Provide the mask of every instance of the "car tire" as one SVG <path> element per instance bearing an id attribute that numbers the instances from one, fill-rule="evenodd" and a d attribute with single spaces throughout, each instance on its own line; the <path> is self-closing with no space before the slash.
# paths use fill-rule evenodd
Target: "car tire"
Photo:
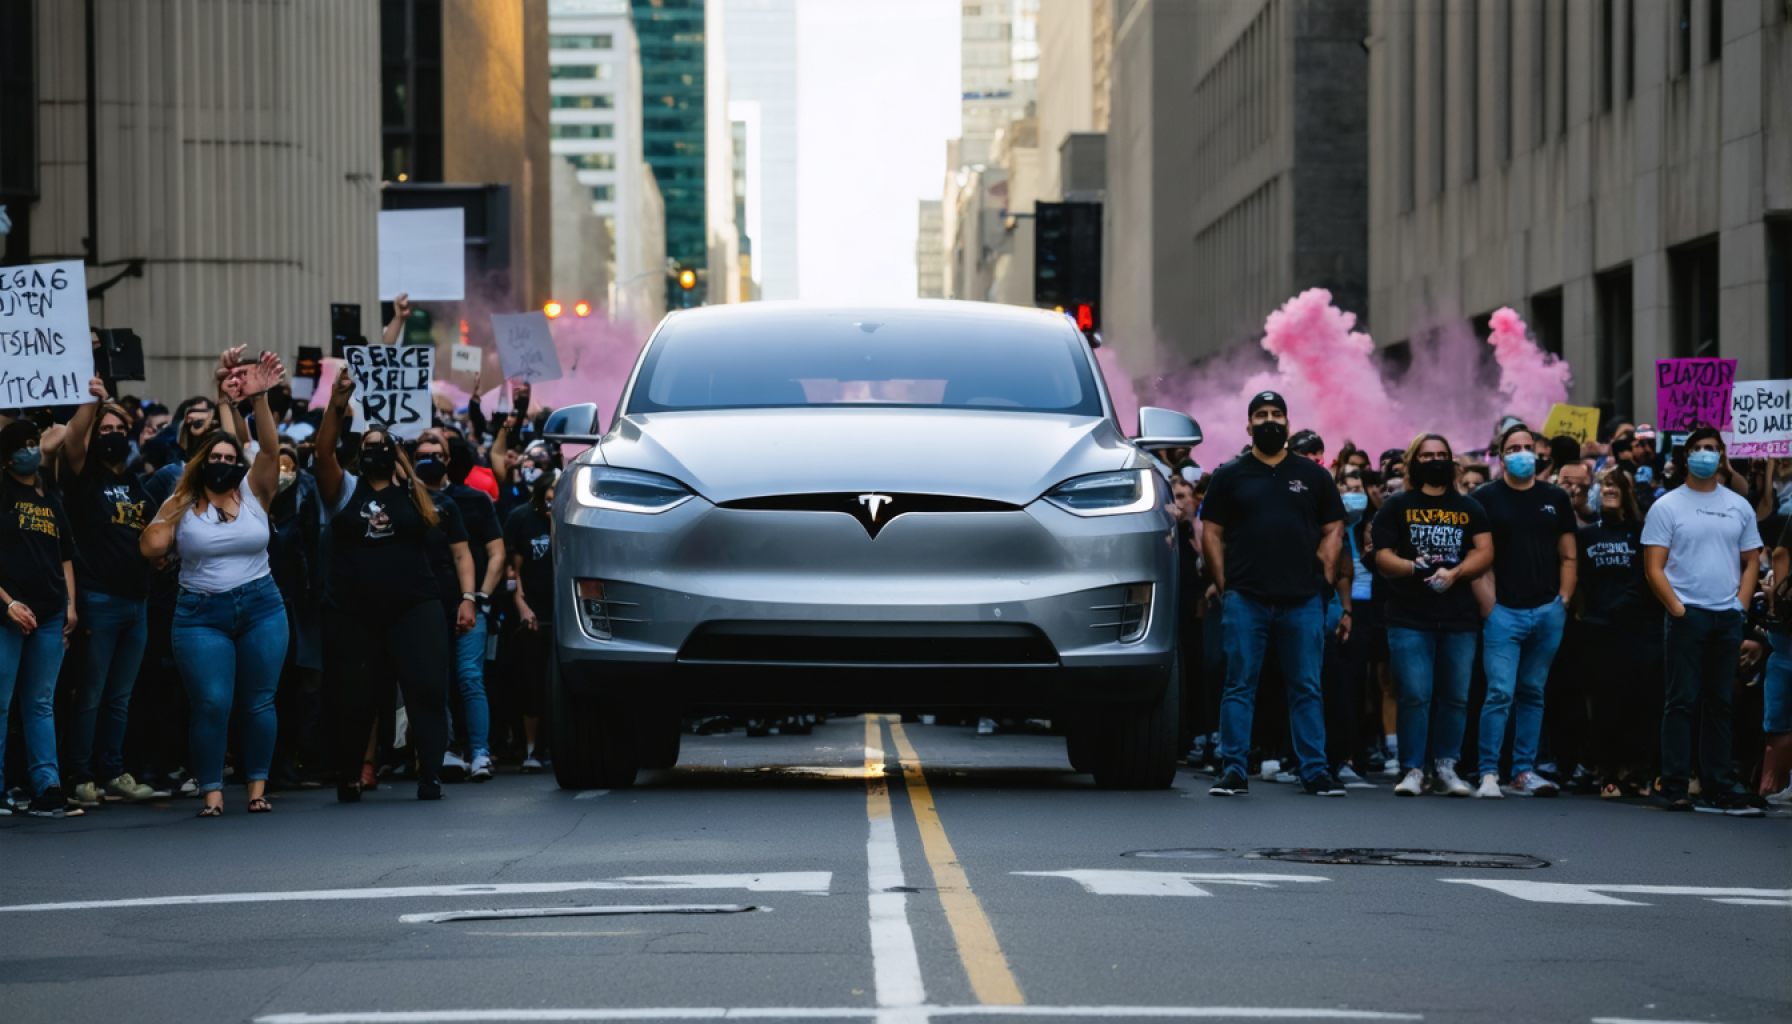
<path id="1" fill-rule="evenodd" d="M 654 710 L 643 713 L 636 731 L 639 766 L 647 770 L 666 770 L 675 767 L 679 759 L 683 727 L 682 719 L 676 711 Z"/>
<path id="2" fill-rule="evenodd" d="M 1108 712 L 1101 717 L 1095 736 L 1097 746 L 1092 767 L 1097 785 L 1105 789 L 1163 789 L 1172 786 L 1176 771 L 1180 705 L 1180 656 L 1179 652 L 1166 671 L 1165 685 L 1158 699 L 1148 707 Z"/>
<path id="3" fill-rule="evenodd" d="M 625 708 L 592 696 L 572 693 L 565 684 L 557 659 L 550 656 L 548 686 L 551 743 L 555 778 L 560 788 L 582 790 L 627 788 L 634 784 L 639 762 L 635 742 L 628 732 Z"/>

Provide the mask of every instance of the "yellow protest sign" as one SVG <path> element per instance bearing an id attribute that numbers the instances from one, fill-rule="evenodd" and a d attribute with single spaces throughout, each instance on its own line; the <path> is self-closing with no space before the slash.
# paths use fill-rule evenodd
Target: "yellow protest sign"
<path id="1" fill-rule="evenodd" d="M 1549 437 L 1570 436 L 1583 443 L 1596 438 L 1600 416 L 1599 409 L 1592 407 L 1585 407 L 1556 403 L 1552 405 L 1543 429 L 1544 434 Z"/>

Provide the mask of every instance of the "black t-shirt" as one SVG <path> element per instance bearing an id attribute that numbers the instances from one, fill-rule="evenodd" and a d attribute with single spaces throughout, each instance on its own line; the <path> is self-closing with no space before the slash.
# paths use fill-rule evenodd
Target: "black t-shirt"
<path id="1" fill-rule="evenodd" d="M 394 485 L 378 490 L 349 474 L 344 474 L 343 487 L 350 490 L 348 498 L 340 504 L 331 519 L 332 598 L 345 608 L 375 612 L 404 607 L 437 597 L 436 579 L 428 559 L 428 524 L 414 503 L 408 486 Z"/>
<path id="2" fill-rule="evenodd" d="M 23 601 L 40 623 L 66 614 L 68 595 L 62 562 L 74 560 L 76 552 L 68 518 L 55 488 L 42 484 L 44 493 L 17 481 L 10 473 L 0 472 L 0 586 L 11 600 Z"/>
<path id="3" fill-rule="evenodd" d="M 116 474 L 99 465 L 90 465 L 88 471 L 69 480 L 68 493 L 70 521 L 80 556 L 76 561 L 78 587 L 122 598 L 141 599 L 148 595 L 151 568 L 140 552 L 139 538 L 155 510 L 141 481 L 131 473 Z"/>
<path id="4" fill-rule="evenodd" d="M 1471 496 L 1487 511 L 1493 536 L 1496 600 L 1500 605 L 1516 609 L 1532 609 L 1552 602 L 1560 592 L 1558 541 L 1562 535 L 1576 533 L 1579 524 L 1566 491 L 1550 484 L 1539 482 L 1524 490 L 1516 490 L 1502 481 L 1492 481 L 1476 489 Z"/>
<path id="5" fill-rule="evenodd" d="M 1663 610 L 1647 586 L 1643 565 L 1643 548 L 1640 540 L 1642 523 L 1611 523 L 1596 523 L 1582 527 L 1576 534 L 1579 559 L 1577 589 L 1580 599 L 1582 621 L 1593 624 L 1660 629 Z"/>
<path id="6" fill-rule="evenodd" d="M 484 589 L 487 560 L 487 545 L 493 541 L 503 541 L 504 534 L 491 498 L 483 492 L 462 483 L 450 483 L 444 490 L 453 500 L 460 512 L 474 564 L 474 590 Z"/>
<path id="7" fill-rule="evenodd" d="M 1305 458 L 1290 454 L 1272 468 L 1249 452 L 1227 463 L 1214 472 L 1201 511 L 1203 520 L 1223 528 L 1224 572 L 1227 588 L 1258 600 L 1279 604 L 1297 604 L 1320 595 L 1326 588 L 1326 574 L 1316 554 L 1323 526 L 1343 520 L 1345 513 L 1335 482 L 1325 469 Z"/>
<path id="8" fill-rule="evenodd" d="M 1474 548 L 1474 537 L 1489 531 L 1486 511 L 1474 500 L 1451 489 L 1441 496 L 1426 495 L 1421 491 L 1403 491 L 1387 498 L 1371 527 L 1374 548 L 1389 550 L 1404 559 L 1426 558 L 1432 565 L 1444 568 L 1460 565 Z M 1458 582 L 1443 594 L 1432 590 L 1425 581 L 1410 576 L 1384 579 L 1384 614 L 1388 626 L 1435 631 L 1471 631 L 1479 628 L 1481 618 L 1469 581 Z"/>
<path id="9" fill-rule="evenodd" d="M 450 611 L 457 608 L 463 592 L 453 559 L 452 544 L 468 542 L 468 535 L 457 503 L 444 491 L 431 492 L 431 498 L 438 516 L 437 526 L 429 530 L 427 543 L 432 572 L 435 576 L 438 595 Z"/>
<path id="10" fill-rule="evenodd" d="M 524 484 L 521 479 L 521 467 L 513 470 L 509 483 L 499 481 L 498 486 L 498 497 L 495 504 L 497 518 L 508 527 L 509 521 L 517 510 L 529 504 L 531 499 L 531 485 Z"/>
<path id="11" fill-rule="evenodd" d="M 521 556 L 523 561 L 519 575 L 525 600 L 540 621 L 554 620 L 555 590 L 551 542 L 550 519 L 530 505 L 524 505 L 513 511 L 506 522 L 505 535 L 509 556 Z"/>

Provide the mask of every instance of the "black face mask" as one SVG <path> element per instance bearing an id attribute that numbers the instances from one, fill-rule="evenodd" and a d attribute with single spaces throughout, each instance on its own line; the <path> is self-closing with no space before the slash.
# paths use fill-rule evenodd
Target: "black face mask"
<path id="1" fill-rule="evenodd" d="M 1409 470 L 1417 486 L 1446 487 L 1452 483 L 1454 478 L 1454 463 L 1446 459 L 1416 461 Z"/>
<path id="2" fill-rule="evenodd" d="M 201 483 L 208 492 L 221 494 L 234 491 L 240 484 L 247 472 L 247 467 L 238 463 L 209 462 L 204 465 L 201 471 Z"/>
<path id="3" fill-rule="evenodd" d="M 446 477 L 448 467 L 442 460 L 434 455 L 426 455 L 418 458 L 414 464 L 418 477 L 425 485 L 433 488 L 441 484 Z"/>
<path id="4" fill-rule="evenodd" d="M 1267 420 L 1252 426 L 1251 431 L 1253 446 L 1264 455 L 1275 455 L 1285 449 L 1289 433 L 1287 424 L 1271 420 Z"/>
<path id="5" fill-rule="evenodd" d="M 359 454 L 359 466 L 364 476 L 374 479 L 383 479 L 391 477 L 396 468 L 397 458 L 395 449 L 389 445 L 377 444 L 371 447 L 363 446 Z"/>
<path id="6" fill-rule="evenodd" d="M 101 434 L 93 444 L 92 453 L 101 463 L 108 464 L 121 463 L 129 457 L 130 443 L 128 437 L 122 433 Z"/>

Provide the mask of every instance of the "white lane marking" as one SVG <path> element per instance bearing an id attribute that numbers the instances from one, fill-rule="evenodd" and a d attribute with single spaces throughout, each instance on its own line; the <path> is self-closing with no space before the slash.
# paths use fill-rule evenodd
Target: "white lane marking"
<path id="1" fill-rule="evenodd" d="M 878 1005 L 885 1008 L 912 1008 L 925 1002 L 926 995 L 916 942 L 906 914 L 906 886 L 887 788 L 879 781 L 873 781 L 868 792 L 868 921 L 874 971 L 874 988 Z M 867 773 L 875 766 L 881 770 L 887 759 L 883 749 L 868 743 L 864 751 Z M 885 1024 L 901 1024 L 913 1020 L 923 1021 L 927 1018 L 898 1012 L 877 1016 Z M 881 738 L 881 727 L 872 722 L 873 734 Z"/>
<path id="2" fill-rule="evenodd" d="M 574 796 L 574 800 L 588 800 L 608 795 L 610 790 L 590 790 L 582 791 Z"/>
<path id="3" fill-rule="evenodd" d="M 1591 1024 L 1716 1024 L 1716 1022 L 1708 1021 L 1697 1021 L 1648 1018 L 1604 1017 L 1591 1017 Z"/>
<path id="4" fill-rule="evenodd" d="M 693 1007 L 685 1008 L 444 1010 L 438 1011 L 357 1011 L 333 1013 L 282 1013 L 255 1017 L 255 1024 L 496 1024 L 507 1022 L 565 1022 L 782 1019 L 871 1019 L 886 1016 L 888 1009 L 857 1007 Z M 1422 1021 L 1421 1014 L 1382 1011 L 1323 1008 L 1201 1006 L 1153 1006 L 925 1005 L 912 1008 L 917 1015 L 928 1017 L 1016 1017 L 1142 1019 L 1221 1019 L 1347 1021 Z"/>
<path id="5" fill-rule="evenodd" d="M 27 912 L 195 905 L 294 902 L 536 894 L 590 891 L 737 889 L 749 891 L 826 895 L 831 887 L 831 872 L 777 872 L 764 874 L 636 876 L 603 881 L 474 884 L 290 891 L 218 893 L 0 906 L 0 912 Z"/>
<path id="6" fill-rule="evenodd" d="M 680 904 L 650 905 L 581 906 L 487 909 L 408 914 L 399 916 L 400 923 L 441 923 L 463 921 L 639 915 L 648 914 L 727 914 L 742 913 L 763 909 L 751 905 L 733 904 Z"/>
<path id="7" fill-rule="evenodd" d="M 1652 904 L 1639 900 L 1623 899 L 1611 894 L 1663 896 L 1694 896 L 1735 905 L 1756 905 L 1792 908 L 1792 889 L 1610 884 L 1587 884 L 1498 879 L 1439 879 L 1446 883 L 1481 887 L 1531 902 L 1591 906 L 1647 906 Z"/>
<path id="8" fill-rule="evenodd" d="M 1200 897 L 1213 895 L 1201 885 L 1227 885 L 1254 888 L 1273 888 L 1282 883 L 1316 883 L 1330 880 L 1321 876 L 1259 873 L 1204 873 L 1127 870 L 1090 869 L 1040 872 L 1011 872 L 1020 876 L 1068 878 L 1078 883 L 1087 892 L 1098 895 Z"/>

